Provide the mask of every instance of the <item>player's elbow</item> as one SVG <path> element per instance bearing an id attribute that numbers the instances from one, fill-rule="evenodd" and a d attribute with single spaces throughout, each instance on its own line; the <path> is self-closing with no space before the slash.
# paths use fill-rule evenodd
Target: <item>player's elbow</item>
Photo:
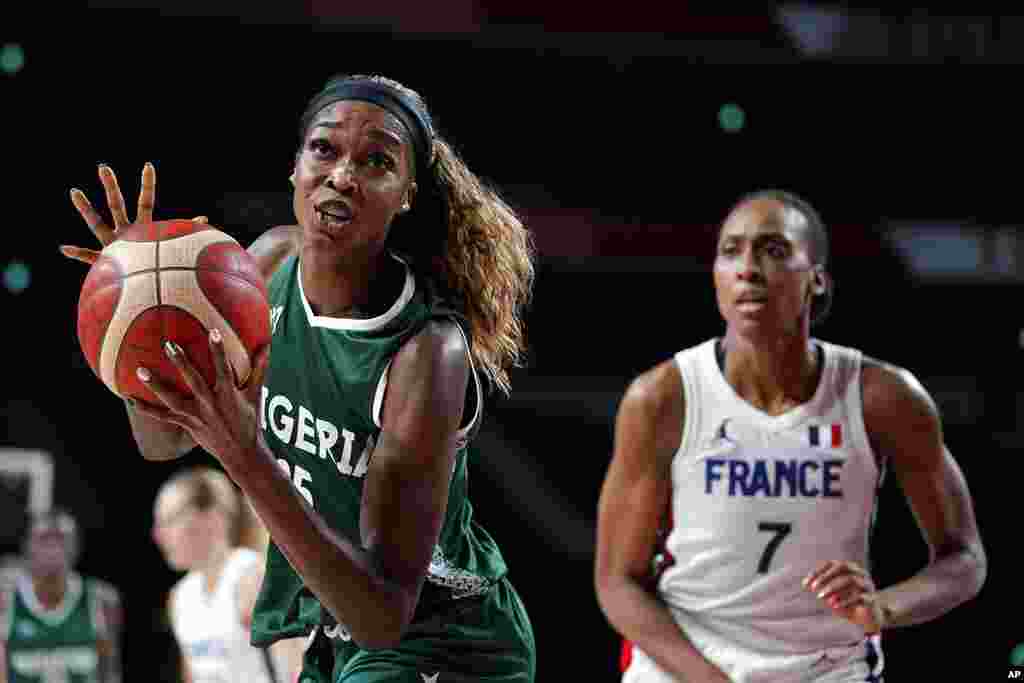
<path id="1" fill-rule="evenodd" d="M 353 632 L 353 640 L 362 650 L 375 651 L 393 649 L 398 647 L 403 637 L 405 628 L 399 626 L 390 626 L 380 625 L 373 628 L 365 630 L 357 634 Z"/>
<path id="2" fill-rule="evenodd" d="M 366 619 L 351 620 L 350 629 L 353 641 L 362 649 L 371 651 L 393 649 L 399 646 L 411 621 L 415 606 L 415 602 L 396 592 L 385 596 L 378 596 L 384 598 Z"/>
<path id="3" fill-rule="evenodd" d="M 182 430 L 180 436 L 169 438 L 156 438 L 145 435 L 140 435 L 137 431 L 134 435 L 136 444 L 143 459 L 154 462 L 163 462 L 177 459 L 189 453 L 196 446 L 189 435 Z"/>
<path id="4" fill-rule="evenodd" d="M 987 556 L 980 541 L 969 546 L 963 551 L 966 558 L 967 567 L 966 572 L 965 588 L 967 593 L 966 599 L 972 599 L 979 594 L 987 578 Z"/>
<path id="5" fill-rule="evenodd" d="M 971 542 L 965 542 L 933 552 L 931 562 L 951 562 L 949 574 L 957 586 L 958 604 L 971 600 L 979 594 L 987 578 L 987 558 L 982 543 L 977 539 Z"/>
<path id="6" fill-rule="evenodd" d="M 138 449 L 143 459 L 153 462 L 164 462 L 177 459 L 186 454 L 190 449 L 184 450 L 165 445 L 157 447 L 137 441 Z"/>
<path id="7" fill-rule="evenodd" d="M 622 611 L 623 605 L 628 604 L 631 593 L 643 588 L 637 580 L 627 575 L 617 572 L 595 571 L 595 590 L 599 606 L 609 622 L 614 623 L 618 622 L 617 615 Z"/>

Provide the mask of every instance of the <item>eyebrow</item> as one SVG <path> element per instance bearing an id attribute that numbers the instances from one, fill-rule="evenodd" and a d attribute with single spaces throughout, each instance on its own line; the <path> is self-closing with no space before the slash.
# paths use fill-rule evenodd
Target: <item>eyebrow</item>
<path id="1" fill-rule="evenodd" d="M 770 232 L 756 235 L 752 240 L 761 242 L 768 241 L 777 241 L 792 242 L 783 232 Z M 720 241 L 722 242 L 737 241 L 743 241 L 747 239 L 746 234 L 723 234 Z"/>
<path id="2" fill-rule="evenodd" d="M 369 137 L 374 138 L 386 145 L 396 147 L 400 147 L 402 143 L 401 137 L 397 134 L 389 130 L 381 128 L 371 128 L 367 134 Z M 321 127 L 336 129 L 341 128 L 341 123 L 333 121 L 323 121 L 313 124 L 312 130 Z"/>

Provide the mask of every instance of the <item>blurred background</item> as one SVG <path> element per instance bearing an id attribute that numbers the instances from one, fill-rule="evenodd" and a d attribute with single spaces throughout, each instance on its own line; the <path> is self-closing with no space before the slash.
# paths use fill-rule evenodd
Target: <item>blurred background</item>
<path id="1" fill-rule="evenodd" d="M 721 332 L 710 276 L 715 230 L 736 197 L 760 187 L 785 188 L 807 197 L 831 227 L 836 298 L 832 315 L 815 334 L 915 371 L 941 406 L 948 441 L 970 484 L 989 559 L 989 578 L 979 598 L 935 622 L 885 634 L 890 681 L 941 671 L 941 680 L 982 680 L 1004 669 L 1024 632 L 1011 617 L 1018 603 L 1016 551 L 1023 397 L 1020 304 L 1024 259 L 1016 73 L 1003 65 L 1024 62 L 1024 17 L 969 16 L 856 5 L 748 3 L 735 15 L 694 3 L 647 0 L 584 6 L 527 0 L 344 3 L 327 0 L 266 4 L 221 0 L 77 2 L 58 8 L 0 9 L 0 87 L 7 223 L 0 253 L 5 401 L 0 413 L 0 445 L 16 450 L 0 452 L 0 554 L 16 552 L 31 482 L 77 515 L 85 534 L 79 569 L 121 588 L 126 610 L 125 680 L 174 681 L 176 652 L 161 610 L 175 578 L 151 541 L 152 499 L 159 485 L 181 465 L 214 461 L 199 450 L 176 464 L 147 463 L 138 456 L 120 402 L 92 375 L 79 349 L 75 331 L 77 296 L 87 269 L 57 253 L 57 244 L 94 245 L 67 196 L 73 186 L 103 205 L 95 164 L 111 164 L 133 206 L 144 161 L 157 165 L 157 217 L 204 215 L 246 244 L 268 226 L 292 222 L 288 178 L 296 144 L 298 117 L 309 97 L 335 72 L 386 74 L 423 93 L 444 136 L 525 216 L 539 247 L 539 275 L 529 322 L 531 364 L 514 375 L 512 397 L 492 404 L 470 471 L 477 517 L 500 541 L 533 620 L 539 645 L 539 680 L 617 681 L 618 639 L 597 607 L 592 580 L 596 501 L 609 458 L 615 409 L 631 377 L 677 351 Z M 884 489 L 873 551 L 875 578 L 884 587 L 917 571 L 927 552 L 893 477 Z"/>

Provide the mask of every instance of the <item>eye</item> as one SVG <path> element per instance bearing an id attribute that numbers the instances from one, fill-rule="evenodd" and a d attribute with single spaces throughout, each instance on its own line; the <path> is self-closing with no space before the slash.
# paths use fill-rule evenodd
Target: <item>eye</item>
<path id="1" fill-rule="evenodd" d="M 779 243 L 771 243 L 766 248 L 767 253 L 774 258 L 782 259 L 787 257 L 788 251 L 785 246 Z"/>
<path id="2" fill-rule="evenodd" d="M 314 156 L 325 157 L 332 155 L 334 150 L 331 144 L 325 138 L 312 138 L 306 147 L 313 152 Z"/>
<path id="3" fill-rule="evenodd" d="M 735 243 L 727 243 L 729 244 L 722 245 L 719 250 L 721 255 L 730 256 L 737 254 L 737 248 Z"/>
<path id="4" fill-rule="evenodd" d="M 372 151 L 367 154 L 367 163 L 373 167 L 391 171 L 395 170 L 396 164 L 393 158 L 388 154 L 382 151 Z"/>

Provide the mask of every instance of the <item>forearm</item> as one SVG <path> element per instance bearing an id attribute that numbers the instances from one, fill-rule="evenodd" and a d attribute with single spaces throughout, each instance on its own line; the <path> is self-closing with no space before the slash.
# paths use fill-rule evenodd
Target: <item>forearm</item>
<path id="1" fill-rule="evenodd" d="M 398 586 L 375 574 L 369 555 L 360 547 L 333 531 L 295 489 L 265 444 L 259 439 L 244 457 L 235 459 L 241 464 L 235 468 L 225 463 L 229 473 L 250 499 L 276 545 L 283 553 L 311 591 L 337 620 L 346 627 L 360 646 L 369 649 L 392 646 L 397 643 L 412 611 L 409 600 Z"/>
<path id="2" fill-rule="evenodd" d="M 699 652 L 673 619 L 666 605 L 635 581 L 627 577 L 606 581 L 598 590 L 600 604 L 611 625 L 623 636 L 631 641 L 656 662 L 661 668 L 681 681 L 705 681 L 710 676 L 723 677 L 722 672 Z"/>
<path id="3" fill-rule="evenodd" d="M 927 622 L 937 618 L 977 595 L 986 577 L 986 563 L 981 550 L 964 549 L 941 557 L 909 579 L 893 585 L 879 592 L 878 596 L 886 616 L 885 627 L 907 626 Z"/>
<path id="4" fill-rule="evenodd" d="M 126 402 L 125 405 L 134 438 L 143 458 L 153 461 L 164 461 L 179 458 L 193 449 L 196 444 L 190 435 L 183 429 L 175 425 L 140 414 L 130 403 Z"/>

